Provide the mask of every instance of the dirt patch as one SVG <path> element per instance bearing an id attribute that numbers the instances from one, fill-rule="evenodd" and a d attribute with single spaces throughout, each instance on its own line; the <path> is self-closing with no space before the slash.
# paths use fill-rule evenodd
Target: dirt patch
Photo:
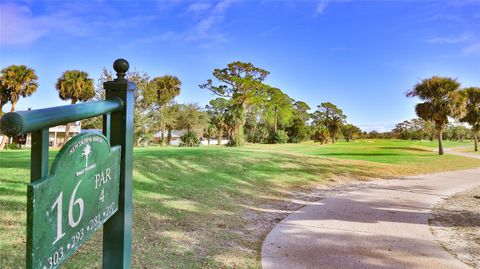
<path id="1" fill-rule="evenodd" d="M 446 250 L 463 262 L 474 268 L 480 268 L 480 185 L 478 187 L 459 193 L 447 198 L 440 203 L 436 205 L 432 212 L 430 222 L 432 233 Z"/>

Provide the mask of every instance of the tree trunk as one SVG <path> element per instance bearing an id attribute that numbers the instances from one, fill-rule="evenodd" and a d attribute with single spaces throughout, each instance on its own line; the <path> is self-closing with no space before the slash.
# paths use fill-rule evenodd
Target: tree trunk
<path id="1" fill-rule="evenodd" d="M 164 142 L 166 142 L 165 139 L 166 126 L 164 125 L 163 125 L 161 137 L 161 146 L 165 146 L 166 143 Z"/>
<path id="2" fill-rule="evenodd" d="M 2 135 L 2 139 L 3 138 L 0 144 L 0 150 L 3 150 L 5 148 L 7 140 L 8 140 L 8 136 L 4 135 Z"/>
<path id="3" fill-rule="evenodd" d="M 274 133 L 276 133 L 277 129 L 277 123 L 278 125 L 277 116 L 277 107 L 275 107 L 274 114 Z"/>
<path id="4" fill-rule="evenodd" d="M 170 127 L 168 127 L 167 141 L 167 145 L 170 145 L 171 143 L 171 136 L 172 128 Z"/>
<path id="5" fill-rule="evenodd" d="M 220 127 L 218 136 L 217 141 L 217 145 L 221 145 L 221 141 L 223 140 L 223 129 L 221 128 Z"/>
<path id="6" fill-rule="evenodd" d="M 439 155 L 444 155 L 443 140 L 443 131 L 442 129 L 438 129 L 438 141 L 439 151 Z"/>
<path id="7" fill-rule="evenodd" d="M 210 145 L 210 138 L 211 140 L 210 136 L 208 136 L 207 141 L 207 145 Z"/>
<path id="8" fill-rule="evenodd" d="M 16 107 L 16 103 L 18 102 L 12 102 L 11 111 L 12 112 L 14 112 Z"/>
<path id="9" fill-rule="evenodd" d="M 67 123 L 65 129 L 65 134 L 64 141 L 63 145 L 64 144 L 68 141 L 70 134 L 69 135 L 70 131 L 70 124 L 72 123 Z"/>
<path id="10" fill-rule="evenodd" d="M 244 140 L 243 131 L 243 125 L 241 124 L 237 124 L 232 132 L 230 142 L 230 146 L 239 146 L 243 145 L 243 138 Z"/>
<path id="11" fill-rule="evenodd" d="M 240 119 L 236 119 L 235 124 L 232 129 L 231 131 L 229 144 L 227 145 L 236 147 L 244 144 L 244 139 L 243 128 L 245 124 L 246 119 L 245 116 L 246 105 L 247 104 L 243 103 L 241 105 L 237 107 L 239 114 Z"/>
<path id="12" fill-rule="evenodd" d="M 335 144 L 336 142 L 336 132 L 332 132 L 332 144 Z"/>
<path id="13" fill-rule="evenodd" d="M 3 139 L 1 143 L 0 144 L 0 150 L 3 150 L 5 147 L 9 138 L 8 136 L 4 135 L 3 134 Z M 14 112 L 16 107 L 16 102 L 12 102 L 11 111 L 12 112 Z M 0 115 L 2 114 L 3 110 L 0 109 Z"/>
<path id="14" fill-rule="evenodd" d="M 64 140 L 64 144 L 68 141 L 69 137 L 70 125 L 70 123 L 68 123 L 66 124 L 65 135 Z M 75 104 L 76 102 L 76 100 L 72 100 L 71 104 Z"/>
<path id="15" fill-rule="evenodd" d="M 473 131 L 474 146 L 474 150 L 477 151 L 478 151 L 478 131 L 476 130 Z"/>
<path id="16" fill-rule="evenodd" d="M 0 143 L 0 150 L 3 150 L 5 148 L 7 139 L 8 139 L 8 136 L 4 135 L 0 135 L 3 138 L 1 142 Z M 0 119 L 2 114 L 1 106 L 0 109 Z"/>

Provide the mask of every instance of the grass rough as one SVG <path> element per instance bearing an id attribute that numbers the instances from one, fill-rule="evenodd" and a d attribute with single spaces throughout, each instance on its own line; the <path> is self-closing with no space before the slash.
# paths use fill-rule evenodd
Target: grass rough
<path id="1" fill-rule="evenodd" d="M 264 224 L 278 222 L 280 217 L 288 213 L 285 208 L 293 209 L 302 205 L 293 205 L 290 199 L 297 192 L 308 192 L 316 187 L 356 179 L 386 178 L 407 175 L 476 167 L 480 166 L 480 160 L 451 155 L 439 156 L 434 152 L 435 142 L 425 142 L 382 140 L 364 140 L 348 142 L 340 142 L 334 145 L 321 145 L 310 142 L 300 144 L 266 145 L 251 144 L 241 148 L 208 147 L 188 148 L 135 148 L 134 155 L 133 268 L 260 268 L 260 251 L 262 240 L 272 226 Z M 24 268 L 26 188 L 29 177 L 29 151 L 0 151 L 0 268 Z M 97 233 L 72 259 L 65 264 L 64 268 L 101 268 L 101 233 Z M 49 156 L 51 162 L 57 152 L 52 151 Z M 462 144 L 446 142 L 448 146 Z"/>

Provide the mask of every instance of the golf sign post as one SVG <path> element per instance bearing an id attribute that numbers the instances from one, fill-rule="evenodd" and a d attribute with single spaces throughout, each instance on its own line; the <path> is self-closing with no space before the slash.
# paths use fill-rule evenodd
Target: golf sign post
<path id="1" fill-rule="evenodd" d="M 117 74 L 117 79 L 103 83 L 106 91 L 106 100 L 44 109 L 7 113 L 1 118 L 0 125 L 3 134 L 14 137 L 32 133 L 31 166 L 31 182 L 28 186 L 27 203 L 27 235 L 26 268 L 44 269 L 57 268 L 76 252 L 80 246 L 90 238 L 103 225 L 103 269 L 131 268 L 132 185 L 133 149 L 133 116 L 135 84 L 124 79 L 129 67 L 127 60 L 117 59 L 113 66 Z M 103 114 L 103 134 L 86 133 L 75 136 L 65 144 L 55 158 L 50 171 L 48 166 L 49 128 L 55 126 Z"/>

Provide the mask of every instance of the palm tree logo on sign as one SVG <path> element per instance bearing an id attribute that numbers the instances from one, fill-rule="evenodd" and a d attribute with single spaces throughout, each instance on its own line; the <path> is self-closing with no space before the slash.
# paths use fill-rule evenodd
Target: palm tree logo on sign
<path id="1" fill-rule="evenodd" d="M 83 156 L 85 157 L 85 168 L 89 167 L 88 166 L 88 158 L 91 153 L 92 153 L 91 148 L 91 147 L 88 143 L 83 150 L 82 155 Z"/>

